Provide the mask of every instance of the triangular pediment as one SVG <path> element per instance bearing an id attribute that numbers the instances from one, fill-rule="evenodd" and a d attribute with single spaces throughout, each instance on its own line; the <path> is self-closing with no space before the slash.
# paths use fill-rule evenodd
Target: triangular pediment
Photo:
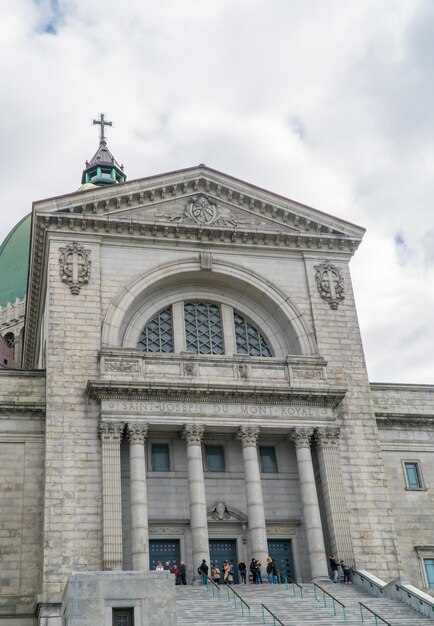
<path id="1" fill-rule="evenodd" d="M 100 216 L 110 220 L 133 223 L 178 225 L 216 229 L 231 229 L 279 233 L 289 235 L 303 234 L 313 238 L 332 235 L 361 241 L 364 229 L 307 206 L 254 186 L 203 166 L 196 167 L 102 188 L 94 188 L 50 200 L 41 201 L 35 204 L 36 211 L 81 215 L 90 218 Z"/>

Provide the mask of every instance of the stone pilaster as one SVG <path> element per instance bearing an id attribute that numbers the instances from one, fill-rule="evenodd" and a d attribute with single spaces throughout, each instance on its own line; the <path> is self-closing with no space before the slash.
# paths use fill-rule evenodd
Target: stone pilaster
<path id="1" fill-rule="evenodd" d="M 188 476 L 188 483 L 190 506 L 190 524 L 192 536 L 193 570 L 195 573 L 204 558 L 210 565 L 209 548 L 207 514 L 202 454 L 202 441 L 205 430 L 203 426 L 192 424 L 188 424 L 183 427 L 182 435 L 186 442 L 187 454 Z"/>
<path id="2" fill-rule="evenodd" d="M 101 439 L 102 447 L 103 493 L 103 570 L 122 570 L 122 517 L 121 494 L 120 446 L 125 423 L 118 423 L 102 422 L 99 426 L 99 435 Z"/>
<path id="3" fill-rule="evenodd" d="M 127 423 L 127 435 L 130 447 L 130 480 L 131 502 L 132 562 L 133 570 L 149 570 L 149 547 L 148 524 L 147 495 L 146 472 L 145 444 L 148 432 L 148 424 Z"/>
<path id="4" fill-rule="evenodd" d="M 322 527 L 310 446 L 310 442 L 313 434 L 313 428 L 294 428 L 289 437 L 290 441 L 295 443 L 299 477 L 300 481 L 300 488 L 303 511 L 303 515 L 312 580 L 329 579 L 327 565 Z"/>
<path id="5" fill-rule="evenodd" d="M 348 514 L 342 477 L 339 450 L 340 429 L 336 427 L 322 427 L 315 430 L 315 439 L 317 444 L 318 458 L 323 496 L 331 551 L 350 564 L 354 564 L 354 558 Z"/>
<path id="6" fill-rule="evenodd" d="M 248 522 L 251 550 L 252 557 L 257 559 L 262 565 L 263 569 L 266 567 L 266 559 L 268 555 L 268 547 L 266 531 L 265 514 L 263 500 L 257 449 L 257 442 L 259 434 L 259 428 L 254 426 L 241 426 L 237 436 L 241 442 L 244 469 Z"/>

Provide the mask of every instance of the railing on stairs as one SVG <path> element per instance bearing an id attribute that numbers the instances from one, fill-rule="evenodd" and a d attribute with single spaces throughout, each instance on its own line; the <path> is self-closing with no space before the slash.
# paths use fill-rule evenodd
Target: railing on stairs
<path id="1" fill-rule="evenodd" d="M 288 589 L 290 584 L 292 587 L 293 597 L 296 597 L 296 589 L 300 590 L 300 595 L 302 599 L 303 597 L 303 587 L 288 577 L 281 574 L 279 574 L 279 584 L 283 580 L 285 584 L 285 588 Z"/>
<path id="2" fill-rule="evenodd" d="M 251 608 L 249 604 L 235 591 L 231 585 L 227 584 L 222 587 L 216 583 L 210 578 L 206 575 L 207 585 L 206 583 L 207 591 L 210 587 L 212 590 L 213 597 L 217 594 L 219 601 L 221 597 L 221 590 L 225 588 L 227 591 L 227 597 L 229 605 L 232 597 L 234 603 L 234 608 L 236 609 L 240 608 L 243 620 L 246 616 L 251 623 Z"/>
<path id="3" fill-rule="evenodd" d="M 263 624 L 266 624 L 266 617 L 265 612 L 266 612 L 272 617 L 273 621 L 273 626 L 279 625 L 280 626 L 285 626 L 285 624 L 267 607 L 263 604 L 261 602 L 262 614 L 262 620 Z"/>
<path id="4" fill-rule="evenodd" d="M 328 607 L 327 606 L 326 596 L 332 600 L 332 605 L 334 616 L 337 616 L 336 605 L 337 604 L 342 607 L 344 620 L 346 622 L 346 606 L 331 594 L 319 585 L 317 583 L 313 583 L 314 590 L 315 600 L 318 601 L 318 594 L 317 589 L 323 594 L 323 599 L 324 607 Z"/>
<path id="5" fill-rule="evenodd" d="M 375 612 L 371 609 L 359 601 L 361 617 L 361 621 L 364 622 L 364 618 L 363 609 L 367 610 L 370 613 L 374 616 L 375 622 L 375 626 L 379 626 L 382 624 L 388 626 L 392 626 L 390 623 L 385 620 Z"/>

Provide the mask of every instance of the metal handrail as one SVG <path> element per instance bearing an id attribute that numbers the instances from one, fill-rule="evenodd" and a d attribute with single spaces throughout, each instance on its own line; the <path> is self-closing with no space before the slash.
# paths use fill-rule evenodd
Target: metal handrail
<path id="1" fill-rule="evenodd" d="M 316 583 L 313 583 L 314 590 L 315 600 L 318 601 L 317 592 L 317 588 L 323 592 L 323 597 L 324 607 L 327 607 L 326 599 L 326 595 L 332 599 L 332 603 L 334 615 L 335 616 L 337 615 L 336 608 L 336 603 L 342 607 L 343 611 L 344 621 L 346 621 L 346 606 L 331 594 Z"/>
<path id="2" fill-rule="evenodd" d="M 225 585 L 227 592 L 228 601 L 230 604 L 230 593 L 232 592 L 234 599 L 234 608 L 238 608 L 236 599 L 238 598 L 240 602 L 241 613 L 243 618 L 245 617 L 245 606 L 247 610 L 247 615 L 250 623 L 251 621 L 251 608 L 249 604 L 234 590 L 230 584 Z M 218 584 L 208 576 L 206 576 L 207 583 L 206 586 L 208 590 L 208 582 L 211 583 L 213 596 L 214 597 L 215 593 L 214 589 L 217 589 L 217 594 L 219 601 L 221 597 L 220 594 L 221 586 Z"/>
<path id="3" fill-rule="evenodd" d="M 208 576 L 206 575 L 207 584 L 206 585 L 207 591 L 208 589 L 208 582 L 211 583 L 212 592 L 213 598 L 215 594 L 215 588 L 217 591 L 218 599 L 220 599 L 220 586 L 213 580 Z"/>
<path id="4" fill-rule="evenodd" d="M 416 599 L 421 605 L 425 605 L 429 607 L 434 611 L 434 606 L 433 602 L 426 600 L 407 588 L 403 586 L 403 585 L 399 583 L 395 585 L 396 590 L 399 591 L 401 590 L 403 593 L 407 594 L 407 597 L 412 597 Z"/>
<path id="5" fill-rule="evenodd" d="M 299 584 L 294 581 L 289 577 L 286 576 L 279 573 L 279 583 L 282 578 L 285 582 L 285 588 L 288 589 L 288 582 L 292 585 L 293 595 L 293 597 L 296 597 L 295 587 L 299 588 L 301 596 L 302 600 L 304 596 L 303 593 L 303 587 Z"/>
<path id="6" fill-rule="evenodd" d="M 226 583 L 226 587 L 228 592 L 228 600 L 230 603 L 230 593 L 231 591 L 234 597 L 234 608 L 237 608 L 236 598 L 238 598 L 240 602 L 241 606 L 241 611 L 243 619 L 244 617 L 244 605 L 247 609 L 249 622 L 251 622 L 251 608 L 249 604 L 240 596 L 238 592 L 235 591 L 231 585 L 227 584 Z"/>
<path id="7" fill-rule="evenodd" d="M 285 624 L 267 607 L 263 604 L 261 602 L 262 612 L 262 616 L 263 624 L 266 624 L 265 614 L 265 610 L 266 611 L 270 614 L 273 619 L 273 626 L 277 626 L 275 625 L 278 624 L 281 626 L 285 626 Z"/>
<path id="8" fill-rule="evenodd" d="M 364 608 L 372 614 L 375 618 L 375 626 L 379 626 L 378 618 L 379 619 L 380 619 L 382 623 L 386 625 L 387 626 L 392 626 L 390 623 L 385 620 L 379 615 L 361 602 L 359 602 L 360 608 L 361 617 L 361 621 L 364 622 L 363 612 L 363 608 Z"/>

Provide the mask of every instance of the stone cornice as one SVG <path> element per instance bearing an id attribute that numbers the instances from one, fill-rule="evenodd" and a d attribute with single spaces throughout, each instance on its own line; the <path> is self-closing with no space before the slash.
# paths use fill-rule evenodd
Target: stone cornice
<path id="1" fill-rule="evenodd" d="M 135 180 L 123 184 L 74 193 L 36 202 L 33 207 L 38 211 L 72 212 L 85 215 L 110 214 L 125 209 L 140 208 L 199 193 L 205 193 L 229 205 L 243 208 L 267 218 L 272 222 L 280 221 L 297 230 L 317 230 L 327 232 L 343 233 L 360 241 L 365 231 L 361 227 L 308 206 L 207 167 L 200 166 Z"/>
<path id="2" fill-rule="evenodd" d="M 402 413 L 404 414 L 392 413 L 382 413 L 376 412 L 375 414 L 378 426 L 384 428 L 398 426 L 401 428 L 405 428 L 409 429 L 413 428 L 417 428 L 421 426 L 434 428 L 434 414 L 430 415 L 424 414 L 410 414 Z"/>
<path id="3" fill-rule="evenodd" d="M 8 414 L 41 415 L 45 415 L 46 407 L 45 403 L 31 402 L 27 403 L 3 402 L 0 405 L 0 414 Z"/>
<path id="4" fill-rule="evenodd" d="M 345 389 L 329 387 L 325 389 L 298 388 L 287 390 L 278 390 L 274 387 L 257 389 L 252 387 L 248 389 L 240 385 L 235 386 L 219 385 L 179 383 L 175 384 L 171 382 L 166 383 L 117 381 L 100 381 L 88 381 L 86 392 L 89 397 L 96 400 L 124 399 L 135 400 L 161 400 L 206 402 L 215 401 L 230 401 L 236 403 L 244 403 L 248 402 L 272 404 L 289 404 L 325 406 L 335 408 L 342 400 L 346 393 Z"/>

